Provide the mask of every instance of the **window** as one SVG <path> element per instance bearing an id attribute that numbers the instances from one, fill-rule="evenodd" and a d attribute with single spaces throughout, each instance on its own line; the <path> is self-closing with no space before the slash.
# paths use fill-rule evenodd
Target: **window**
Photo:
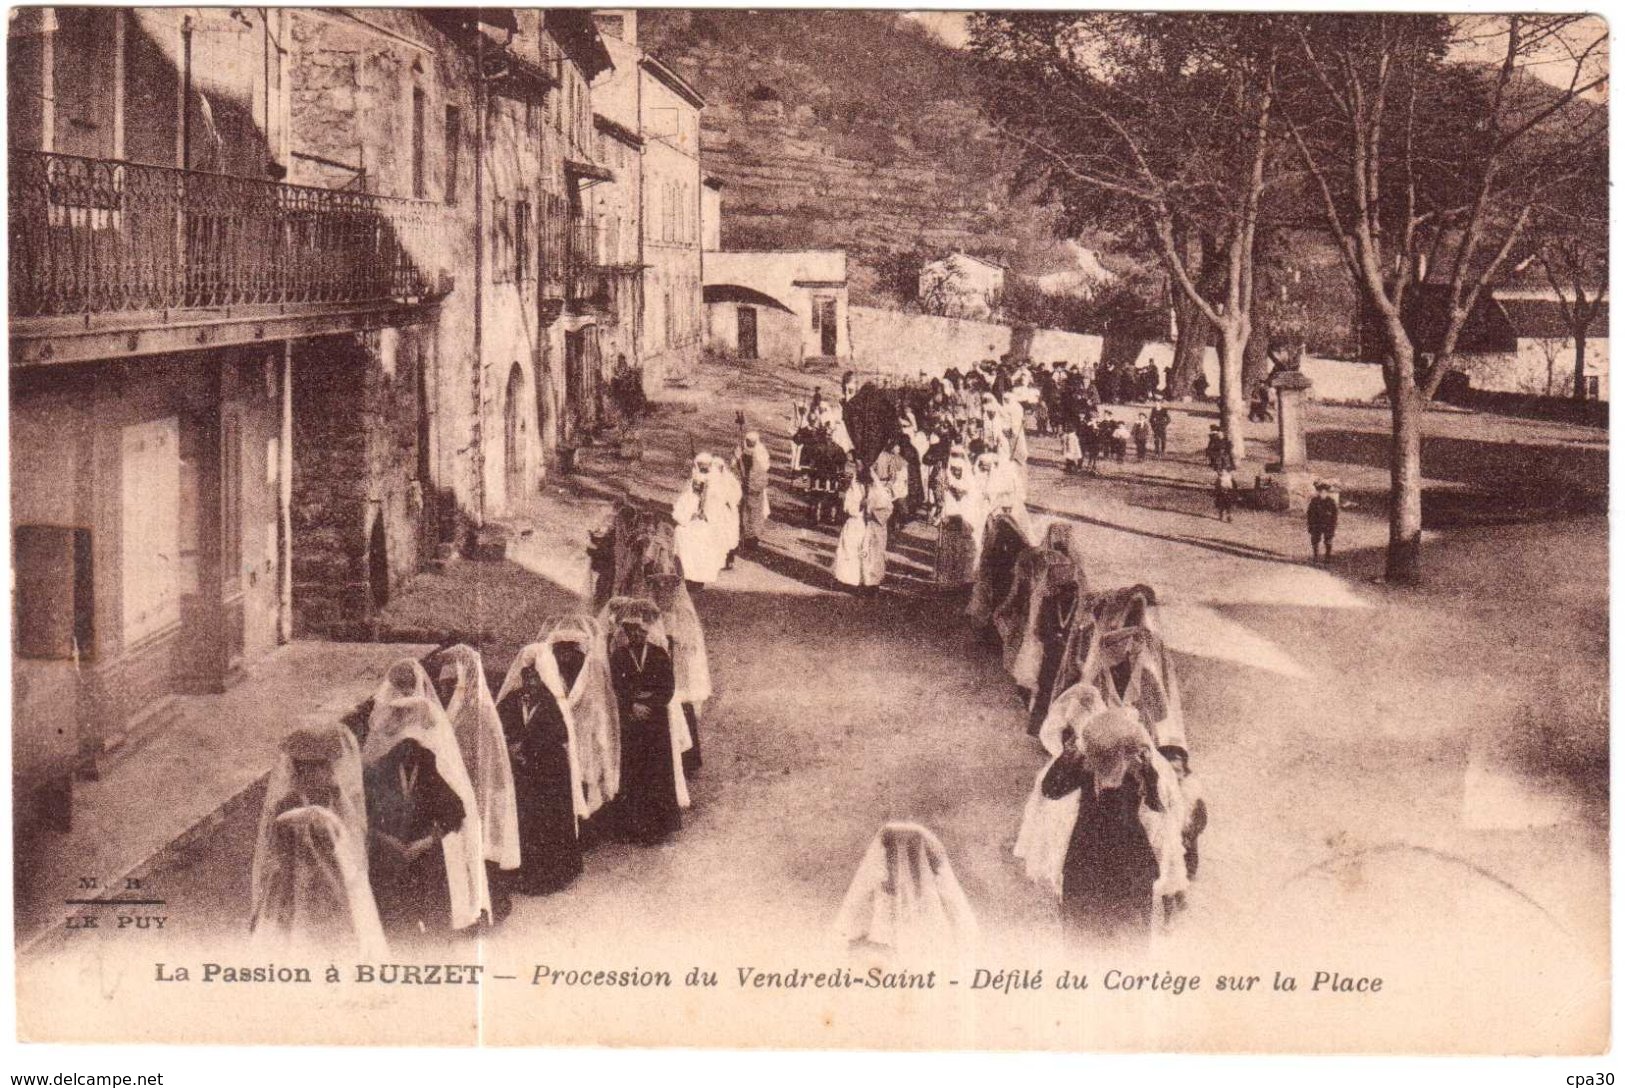
<path id="1" fill-rule="evenodd" d="M 458 201 L 461 131 L 461 121 L 460 108 L 449 105 L 446 109 L 445 128 L 445 165 L 444 202 L 449 205 L 455 205 Z"/>
<path id="2" fill-rule="evenodd" d="M 90 658 L 94 637 L 93 587 L 91 537 L 88 529 L 38 525 L 18 525 L 14 532 L 15 600 L 13 629 L 17 657 L 71 661 Z"/>
<path id="3" fill-rule="evenodd" d="M 424 199 L 426 194 L 425 177 L 425 97 L 422 90 L 414 88 L 412 99 L 411 137 L 412 173 L 412 196 L 417 199 Z"/>
<path id="4" fill-rule="evenodd" d="M 493 201 L 491 224 L 492 228 L 491 248 L 489 256 L 489 266 L 492 272 L 492 282 L 508 282 L 513 267 L 512 248 L 512 223 L 506 198 L 497 195 Z"/>
<path id="5" fill-rule="evenodd" d="M 514 255 L 514 277 L 516 282 L 522 283 L 531 279 L 531 264 L 529 260 L 531 206 L 528 200 L 519 200 L 514 203 L 514 224 L 513 233 Z"/>

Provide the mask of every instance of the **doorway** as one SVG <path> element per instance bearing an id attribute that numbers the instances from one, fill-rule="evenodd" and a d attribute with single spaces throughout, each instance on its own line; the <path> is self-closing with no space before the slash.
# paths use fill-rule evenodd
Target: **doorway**
<path id="1" fill-rule="evenodd" d="M 510 510 L 525 490 L 525 436 L 524 417 L 521 408 L 523 393 L 523 371 L 516 362 L 511 369 L 507 385 L 504 409 L 504 461 L 506 497 Z"/>
<path id="2" fill-rule="evenodd" d="M 599 358 L 598 330 L 596 325 L 589 325 L 565 333 L 565 401 L 563 419 L 566 430 L 563 437 L 565 445 L 577 446 L 585 443 L 598 421 L 597 409 Z"/>
<path id="3" fill-rule="evenodd" d="M 836 317 L 836 299 L 821 299 L 818 304 L 821 312 L 821 354 L 825 356 L 836 356 L 838 344 Z"/>
<path id="4" fill-rule="evenodd" d="M 386 534 L 384 524 L 384 512 L 381 507 L 375 515 L 368 543 L 368 578 L 371 603 L 375 612 L 384 609 L 389 603 L 391 592 L 391 582 Z"/>
<path id="5" fill-rule="evenodd" d="M 758 359 L 757 312 L 754 307 L 741 305 L 737 307 L 738 335 L 738 353 L 741 359 L 753 360 Z"/>

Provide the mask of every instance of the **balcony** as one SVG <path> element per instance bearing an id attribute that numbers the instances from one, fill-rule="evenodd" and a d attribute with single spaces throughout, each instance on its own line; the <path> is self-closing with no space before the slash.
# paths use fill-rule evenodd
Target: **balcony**
<path id="1" fill-rule="evenodd" d="M 431 283 L 415 257 L 432 251 L 437 204 L 170 168 L 15 149 L 9 155 L 10 312 L 15 336 L 18 319 L 86 317 L 162 313 L 164 322 L 176 319 L 172 312 L 248 308 L 286 313 L 289 307 L 410 303 L 443 289 Z"/>
<path id="2" fill-rule="evenodd" d="M 627 275 L 636 275 L 638 268 L 634 260 L 625 258 L 621 251 L 620 221 L 607 218 L 577 217 L 568 221 L 566 228 L 566 297 L 572 308 L 578 310 L 586 308 L 611 315 L 617 310 L 617 295 Z"/>

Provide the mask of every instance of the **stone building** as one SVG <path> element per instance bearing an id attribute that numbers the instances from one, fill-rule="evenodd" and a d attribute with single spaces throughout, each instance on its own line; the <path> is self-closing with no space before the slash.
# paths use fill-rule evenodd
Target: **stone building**
<path id="1" fill-rule="evenodd" d="M 1002 265 L 961 252 L 956 252 L 924 265 L 919 276 L 918 301 L 922 311 L 931 315 L 981 320 L 999 317 L 1007 270 Z"/>
<path id="2" fill-rule="evenodd" d="M 713 351 L 743 359 L 764 359 L 796 365 L 813 358 L 832 364 L 852 357 L 847 275 L 847 255 L 841 250 L 807 250 L 803 251 L 710 252 L 706 254 L 704 292 L 708 347 Z"/>
<path id="3" fill-rule="evenodd" d="M 289 102 L 291 12 L 268 9 L 36 8 L 15 12 L 8 33 L 12 519 L 17 583 L 14 727 L 20 802 L 43 787 L 57 803 L 69 796 L 72 771 L 93 773 L 108 750 L 171 719 L 180 696 L 224 690 L 297 627 L 293 461 L 297 380 L 332 343 L 354 352 L 434 326 L 443 294 L 438 268 L 425 259 L 436 223 L 431 208 L 393 193 L 290 185 L 293 139 Z M 338 441 L 370 446 L 356 416 Z"/>
<path id="4" fill-rule="evenodd" d="M 654 391 L 668 379 L 681 379 L 693 372 L 703 347 L 700 128 L 704 99 L 684 79 L 638 47 L 637 12 L 631 8 L 600 11 L 595 15 L 613 64 L 609 77 L 594 88 L 595 107 L 601 116 L 636 134 L 643 141 L 638 163 L 641 198 L 638 259 L 642 267 L 641 359 L 646 388 Z"/>
<path id="5" fill-rule="evenodd" d="M 588 191 L 600 259 L 595 290 L 601 302 L 602 320 L 599 337 L 604 373 L 610 375 L 638 367 L 642 348 L 642 264 L 639 256 L 642 197 L 642 176 L 639 164 L 645 142 L 635 131 L 601 114 L 595 114 L 594 122 L 597 135 L 597 160 L 612 176 L 612 180 L 601 182 Z"/>
<path id="6" fill-rule="evenodd" d="M 111 745 L 164 723 L 181 695 L 223 690 L 280 642 L 304 634 L 343 636 L 367 632 L 388 596 L 432 559 L 486 524 L 517 512 L 542 481 L 550 451 L 596 423 L 598 279 L 610 255 L 584 208 L 584 193 L 614 176 L 598 163 L 590 85 L 611 63 L 589 12 L 497 9 L 33 9 L 18 10 L 9 24 L 9 188 L 14 562 L 17 570 L 14 734 L 21 799 L 40 786 L 59 801 Z"/>
<path id="7" fill-rule="evenodd" d="M 1576 345 L 1569 319 L 1570 307 L 1548 287 L 1543 289 L 1512 277 L 1482 290 L 1456 341 L 1453 365 L 1471 389 L 1497 393 L 1564 398 L 1572 397 L 1575 377 Z M 1448 311 L 1448 288 L 1442 283 L 1431 281 L 1416 286 L 1408 293 L 1405 322 L 1419 352 L 1430 356 L 1441 349 Z M 1583 367 L 1584 400 L 1609 400 L 1609 308 L 1606 300 L 1598 304 L 1586 330 Z M 1363 306 L 1358 314 L 1364 363 L 1382 363 L 1382 340 L 1376 318 Z M 1587 300 L 1596 299 L 1601 284 L 1586 284 Z M 1456 395 L 1447 388 L 1440 396 Z"/>
<path id="8" fill-rule="evenodd" d="M 430 260 L 450 289 L 432 327 L 361 343 L 313 345 L 308 357 L 323 379 L 361 391 L 367 443 L 319 442 L 325 412 L 341 434 L 352 404 L 312 392 L 306 417 L 312 441 L 298 443 L 295 511 L 311 547 L 295 549 L 296 582 L 310 606 L 299 610 L 300 630 L 331 634 L 364 622 L 398 585 L 431 559 L 463 548 L 482 527 L 520 513 L 541 484 L 552 452 L 595 424 L 598 354 L 586 289 L 594 253 L 581 243 L 580 187 L 604 175 L 593 159 L 589 84 L 609 63 L 586 14 L 528 9 L 291 11 L 293 169 L 311 181 L 421 200 L 439 225 Z"/>
<path id="9" fill-rule="evenodd" d="M 721 225 L 722 191 L 724 183 L 721 179 L 707 175 L 702 179 L 702 208 L 701 212 L 702 252 L 707 253 L 721 250 Z"/>

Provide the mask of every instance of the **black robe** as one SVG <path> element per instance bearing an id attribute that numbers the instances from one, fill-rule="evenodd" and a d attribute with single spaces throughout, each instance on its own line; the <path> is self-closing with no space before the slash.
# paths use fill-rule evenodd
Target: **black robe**
<path id="1" fill-rule="evenodd" d="M 1154 916 L 1153 889 L 1159 871 L 1156 856 L 1138 817 L 1142 796 L 1156 797 L 1154 783 L 1145 782 L 1143 767 L 1130 768 L 1119 787 L 1096 792 L 1092 775 L 1076 755 L 1057 759 L 1041 783 L 1044 796 L 1055 800 L 1081 790 L 1078 815 L 1063 868 L 1062 897 L 1062 926 L 1067 939 L 1086 947 L 1143 942 L 1149 937 Z"/>
<path id="2" fill-rule="evenodd" d="M 1042 646 L 1037 688 L 1033 694 L 1029 716 L 1028 733 L 1037 736 L 1055 695 L 1055 685 L 1064 657 L 1070 627 L 1082 604 L 1080 589 L 1076 582 L 1055 586 L 1046 596 L 1040 608 L 1035 634 Z"/>
<path id="3" fill-rule="evenodd" d="M 620 832 L 637 843 L 658 843 L 681 828 L 681 813 L 677 798 L 668 710 L 675 691 L 675 678 L 669 654 L 657 646 L 646 644 L 641 665 L 628 646 L 618 646 L 611 654 L 609 664 L 618 703 L 622 733 L 620 795 L 616 805 Z"/>
<path id="4" fill-rule="evenodd" d="M 561 711 L 552 693 L 543 687 L 533 702 L 523 689 L 510 692 L 497 707 L 510 752 L 519 829 L 521 865 L 514 887 L 523 894 L 538 895 L 553 893 L 569 885 L 582 872 L 582 859 L 575 814 L 568 747 L 568 731 Z"/>
<path id="5" fill-rule="evenodd" d="M 450 931 L 450 897 L 442 838 L 460 828 L 466 815 L 461 799 L 437 771 L 434 754 L 415 740 L 404 740 L 363 771 L 369 830 L 384 833 L 407 845 L 426 837 L 434 838 L 433 845 L 413 861 L 404 860 L 397 851 L 376 837 L 368 846 L 369 875 L 383 928 L 391 939 L 419 934 L 444 934 Z"/>

